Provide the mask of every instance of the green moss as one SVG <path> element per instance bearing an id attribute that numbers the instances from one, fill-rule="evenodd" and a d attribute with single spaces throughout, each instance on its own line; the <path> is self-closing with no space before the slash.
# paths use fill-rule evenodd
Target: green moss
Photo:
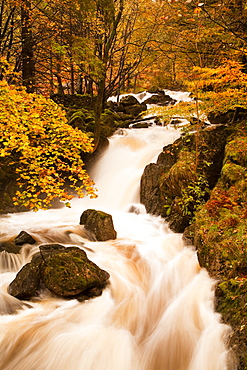
<path id="1" fill-rule="evenodd" d="M 234 184 L 235 183 L 242 177 L 247 177 L 247 172 L 245 168 L 237 164 L 231 163 L 233 162 L 227 162 L 229 163 L 225 163 L 222 169 L 222 176 L 224 176 L 224 182 L 226 182 L 230 184 Z"/>
<path id="2" fill-rule="evenodd" d="M 233 332 L 230 338 L 230 344 L 235 350 L 239 363 L 238 369 L 245 370 L 247 369 L 247 344 L 246 340 L 247 336 L 247 277 L 235 277 L 234 279 L 230 279 L 219 284 L 217 291 L 217 311 L 223 315 L 224 321 L 228 324 L 233 328 Z"/>
<path id="3" fill-rule="evenodd" d="M 231 319 L 233 323 L 240 320 L 243 321 L 243 326 L 247 325 L 247 309 L 246 311 L 247 303 L 247 278 L 241 277 L 236 277 L 236 278 L 225 281 L 219 284 L 219 288 L 221 292 L 222 297 L 218 306 L 219 311 L 222 313 L 227 313 Z"/>
<path id="4" fill-rule="evenodd" d="M 238 135 L 231 140 L 230 140 L 226 146 L 226 149 L 225 160 L 229 160 L 242 166 L 246 166 L 247 164 L 247 150 L 246 152 L 247 144 L 247 136 L 242 136 Z"/>
<path id="5" fill-rule="evenodd" d="M 246 123 L 241 123 L 241 130 L 237 131 L 230 137 L 226 146 L 225 155 L 220 179 L 211 192 L 209 199 L 196 214 L 195 229 L 195 242 L 198 253 L 199 260 L 201 265 L 207 268 L 211 276 L 215 277 L 219 282 L 217 289 L 217 309 L 222 315 L 223 320 L 233 328 L 233 332 L 230 338 L 230 344 L 233 348 L 239 360 L 239 370 L 247 369 L 247 257 L 247 203 L 246 160 L 247 154 Z"/>
<path id="6" fill-rule="evenodd" d="M 91 261 L 87 259 L 86 255 L 81 251 L 73 250 L 70 248 L 66 252 L 57 254 L 50 258 L 46 261 L 43 270 L 43 279 L 46 287 L 56 294 L 63 296 L 67 296 L 76 295 L 91 287 L 98 285 L 105 281 L 105 276 L 107 277 L 107 273 L 101 269 Z"/>

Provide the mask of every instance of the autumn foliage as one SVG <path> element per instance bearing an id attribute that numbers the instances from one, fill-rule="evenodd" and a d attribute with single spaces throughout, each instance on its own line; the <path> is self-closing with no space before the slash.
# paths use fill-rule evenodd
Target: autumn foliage
<path id="1" fill-rule="evenodd" d="M 0 166 L 7 158 L 12 160 L 8 163 L 17 173 L 17 181 L 19 188 L 14 199 L 15 204 L 23 205 L 34 210 L 41 208 L 45 209 L 49 207 L 53 198 L 58 198 L 68 206 L 73 194 L 77 193 L 80 198 L 86 193 L 95 198 L 93 183 L 86 171 L 81 156 L 81 152 L 92 152 L 92 140 L 84 133 L 68 125 L 64 111 L 53 101 L 37 94 L 28 94 L 25 89 L 7 85 L 3 80 L 0 84 L 0 128 L 2 134 L 0 138 Z"/>

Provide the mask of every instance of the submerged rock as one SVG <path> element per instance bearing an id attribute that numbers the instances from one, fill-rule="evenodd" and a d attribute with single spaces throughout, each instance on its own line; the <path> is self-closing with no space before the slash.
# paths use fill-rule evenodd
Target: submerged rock
<path id="1" fill-rule="evenodd" d="M 0 253 L 4 251 L 8 253 L 12 253 L 17 254 L 20 252 L 21 248 L 22 247 L 17 246 L 15 243 L 8 241 L 2 241 L 4 242 L 0 242 Z"/>
<path id="2" fill-rule="evenodd" d="M 81 301 L 101 294 L 104 287 L 110 276 L 106 271 L 101 269 L 94 263 L 88 259 L 86 253 L 78 247 L 67 247 L 57 244 L 40 245 L 40 252 L 33 257 L 32 261 L 24 266 L 18 273 L 15 278 L 10 284 L 7 291 L 13 296 L 20 299 L 29 299 L 38 295 L 41 289 L 46 288 L 55 294 L 61 297 L 67 298 L 71 297 L 76 298 Z"/>

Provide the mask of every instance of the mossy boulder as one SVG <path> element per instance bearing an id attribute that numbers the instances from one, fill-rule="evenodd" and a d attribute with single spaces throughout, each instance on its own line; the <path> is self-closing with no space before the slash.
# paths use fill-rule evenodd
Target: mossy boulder
<path id="1" fill-rule="evenodd" d="M 106 271 L 101 269 L 94 263 L 88 259 L 85 251 L 77 247 L 66 247 L 56 244 L 40 246 L 40 252 L 33 257 L 31 262 L 25 265 L 18 273 L 15 278 L 10 284 L 8 288 L 9 294 L 20 299 L 29 299 L 38 295 L 40 291 L 45 288 L 49 290 L 56 295 L 65 298 L 77 298 L 80 300 L 91 298 L 100 295 L 104 287 L 110 276 Z"/>
<path id="2" fill-rule="evenodd" d="M 117 235 L 117 234 L 114 228 L 112 217 L 110 214 L 92 209 L 87 209 L 89 210 L 84 211 L 80 218 L 80 225 L 84 225 L 85 229 L 89 230 L 95 237 L 97 241 L 104 241 L 114 239 L 116 239 Z"/>
<path id="3" fill-rule="evenodd" d="M 125 107 L 130 106 L 136 105 L 140 103 L 139 102 L 136 97 L 135 97 L 132 95 L 125 95 L 127 96 L 123 96 L 120 100 L 120 104 Z"/>
<path id="4" fill-rule="evenodd" d="M 84 132 L 89 133 L 93 133 L 94 129 L 94 122 L 95 120 L 93 111 L 88 111 L 87 109 L 83 108 L 83 109 L 72 111 L 70 112 L 70 116 L 68 120 L 68 125 L 69 123 L 72 127 L 77 128 Z"/>
<path id="5" fill-rule="evenodd" d="M 92 288 L 103 286 L 109 278 L 109 274 L 105 271 L 99 268 L 98 266 L 88 259 L 86 253 L 78 248 L 74 247 L 57 254 L 46 259 L 43 268 L 43 281 L 46 287 L 52 292 L 60 296 L 66 297 L 78 295 Z"/>

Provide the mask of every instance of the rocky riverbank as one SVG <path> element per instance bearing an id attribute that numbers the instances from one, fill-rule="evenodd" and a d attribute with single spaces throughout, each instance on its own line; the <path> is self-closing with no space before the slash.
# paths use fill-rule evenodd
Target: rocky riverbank
<path id="1" fill-rule="evenodd" d="M 234 349 L 239 362 L 239 370 L 247 369 L 247 316 L 246 312 L 247 300 L 247 183 L 247 121 L 230 123 L 226 120 L 223 124 L 213 125 L 185 135 L 172 144 L 164 147 L 156 163 L 150 164 L 145 168 L 141 182 L 141 200 L 149 213 L 163 216 L 175 232 L 183 232 L 186 243 L 194 245 L 197 250 L 200 265 L 206 268 L 211 276 L 217 280 L 216 299 L 216 308 L 222 315 L 222 320 L 233 328 L 233 332 L 230 338 L 230 346 Z"/>

